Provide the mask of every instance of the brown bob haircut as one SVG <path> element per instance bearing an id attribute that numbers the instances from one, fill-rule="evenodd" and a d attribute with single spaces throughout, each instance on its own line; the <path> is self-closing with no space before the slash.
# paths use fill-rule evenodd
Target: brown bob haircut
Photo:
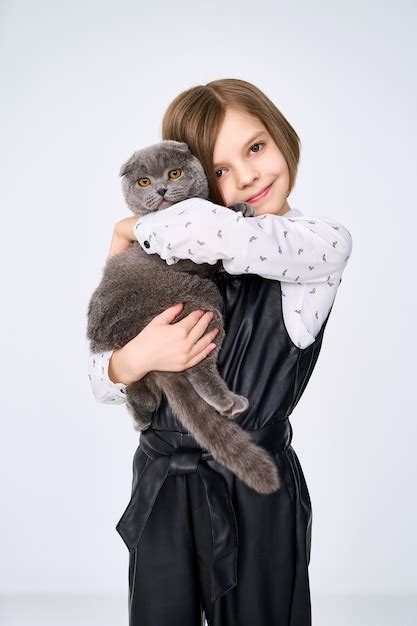
<path id="1" fill-rule="evenodd" d="M 210 200 L 224 206 L 224 201 L 218 185 L 213 165 L 214 145 L 227 108 L 239 109 L 257 117 L 263 124 L 286 160 L 289 171 L 289 195 L 295 183 L 300 155 L 301 142 L 294 129 L 270 99 L 259 89 L 251 83 L 238 79 L 219 79 L 206 84 L 193 87 L 182 92 L 171 102 L 164 115 L 162 123 L 162 139 L 186 142 L 190 150 L 202 163 L 208 180 Z"/>

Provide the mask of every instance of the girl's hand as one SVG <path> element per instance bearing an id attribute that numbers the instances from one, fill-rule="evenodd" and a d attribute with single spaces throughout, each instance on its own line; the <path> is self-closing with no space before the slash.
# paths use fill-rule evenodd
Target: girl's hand
<path id="1" fill-rule="evenodd" d="M 114 382 L 121 382 L 127 385 L 137 381 L 153 370 L 176 372 L 183 371 L 193 366 L 205 358 L 217 345 L 212 341 L 218 332 L 218 327 L 204 334 L 213 317 L 213 313 L 195 310 L 178 322 L 172 322 L 180 313 L 183 307 L 183 303 L 178 303 L 153 318 L 138 335 L 120 349 L 113 352 L 109 365 L 109 377 Z"/>
<path id="2" fill-rule="evenodd" d="M 115 226 L 107 259 L 126 250 L 133 242 L 137 241 L 133 229 L 135 224 L 139 218 L 136 214 L 132 216 L 125 218 L 117 222 Z"/>

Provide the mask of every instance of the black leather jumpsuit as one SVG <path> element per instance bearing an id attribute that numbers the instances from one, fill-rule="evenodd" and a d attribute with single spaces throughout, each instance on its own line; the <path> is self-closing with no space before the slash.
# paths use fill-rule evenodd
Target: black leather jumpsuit
<path id="1" fill-rule="evenodd" d="M 203 626 L 205 617 L 209 626 L 311 626 L 311 613 L 308 565 L 310 560 L 312 513 L 310 497 L 299 460 L 291 445 L 292 427 L 288 419 L 300 398 L 311 375 L 320 351 L 323 335 L 331 310 L 313 344 L 302 350 L 292 342 L 285 328 L 282 311 L 281 282 L 249 274 L 233 275 L 221 270 L 214 278 L 222 294 L 226 335 L 218 357 L 218 370 L 232 390 L 247 397 L 250 402 L 249 408 L 237 418 L 237 422 L 271 453 L 279 468 L 282 486 L 277 492 L 267 495 L 253 491 L 197 444 L 171 411 L 165 397 L 153 417 L 152 426 L 140 433 L 139 445 L 134 455 L 131 499 L 116 527 L 129 549 L 129 626 Z"/>

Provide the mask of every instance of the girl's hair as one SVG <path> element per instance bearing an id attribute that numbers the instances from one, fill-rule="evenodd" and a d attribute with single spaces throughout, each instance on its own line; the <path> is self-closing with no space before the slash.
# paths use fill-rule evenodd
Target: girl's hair
<path id="1" fill-rule="evenodd" d="M 251 83 L 238 79 L 220 79 L 188 89 L 180 93 L 169 105 L 164 115 L 162 125 L 162 140 L 175 140 L 187 143 L 190 150 L 202 163 L 208 180 L 210 200 L 224 206 L 224 201 L 218 184 L 213 165 L 214 145 L 228 107 L 242 110 L 259 118 L 270 134 L 286 161 L 289 171 L 289 195 L 295 183 L 300 155 L 301 142 L 294 129 L 270 99 L 259 89 Z"/>

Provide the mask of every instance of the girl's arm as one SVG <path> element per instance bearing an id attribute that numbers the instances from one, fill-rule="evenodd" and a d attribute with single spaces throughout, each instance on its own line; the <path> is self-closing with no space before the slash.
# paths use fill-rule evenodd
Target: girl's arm
<path id="1" fill-rule="evenodd" d="M 98 402 L 106 404 L 122 404 L 126 403 L 125 391 L 127 386 L 122 383 L 114 383 L 109 377 L 108 368 L 109 370 L 109 362 L 113 352 L 112 350 L 104 352 L 96 353 L 91 353 L 89 357 L 89 363 L 88 374 L 94 397 Z"/>
<path id="2" fill-rule="evenodd" d="M 338 222 L 324 217 L 306 217 L 300 214 L 290 218 L 273 214 L 244 218 L 241 213 L 199 198 L 191 198 L 164 209 L 139 218 L 134 227 L 134 233 L 139 243 L 148 254 L 156 253 L 170 265 L 181 259 L 190 259 L 197 263 L 214 263 L 221 258 L 225 270 L 231 274 L 252 273 L 266 278 L 293 283 L 331 283 L 339 279 L 351 253 L 352 239 L 348 230 Z"/>
<path id="3" fill-rule="evenodd" d="M 194 198 L 178 203 L 174 206 L 138 219 L 134 226 L 134 232 L 142 248 L 149 253 L 157 253 L 170 265 L 181 259 L 192 259 L 195 263 L 213 263 L 222 258 L 224 269 L 231 274 L 253 273 L 266 278 L 282 281 L 282 303 L 285 325 L 294 344 L 303 349 L 314 342 L 333 304 L 343 272 L 352 250 L 352 239 L 348 230 L 341 224 L 328 218 L 306 217 L 294 208 L 290 213 L 291 217 L 268 214 L 252 218 L 243 218 L 242 214 L 201 199 Z"/>
<path id="4" fill-rule="evenodd" d="M 152 371 L 183 371 L 195 365 L 206 357 L 217 346 L 213 341 L 219 329 L 215 327 L 207 332 L 207 328 L 213 317 L 213 313 L 202 310 L 194 310 L 177 322 L 176 319 L 183 309 L 184 303 L 180 302 L 169 307 L 156 316 L 134 337 L 121 348 L 97 353 L 90 353 L 89 364 L 89 378 L 96 401 L 109 404 L 122 404 L 126 402 L 126 387 L 145 376 Z M 111 382 L 110 373 L 112 378 L 123 382 Z"/>
<path id="5" fill-rule="evenodd" d="M 303 349 L 307 347 L 314 342 L 317 337 L 334 301 L 341 278 L 333 280 L 331 287 L 326 283 L 316 283 L 313 285 L 306 283 L 281 283 L 282 301 L 282 308 L 285 325 L 289 335 L 294 344 Z"/>

